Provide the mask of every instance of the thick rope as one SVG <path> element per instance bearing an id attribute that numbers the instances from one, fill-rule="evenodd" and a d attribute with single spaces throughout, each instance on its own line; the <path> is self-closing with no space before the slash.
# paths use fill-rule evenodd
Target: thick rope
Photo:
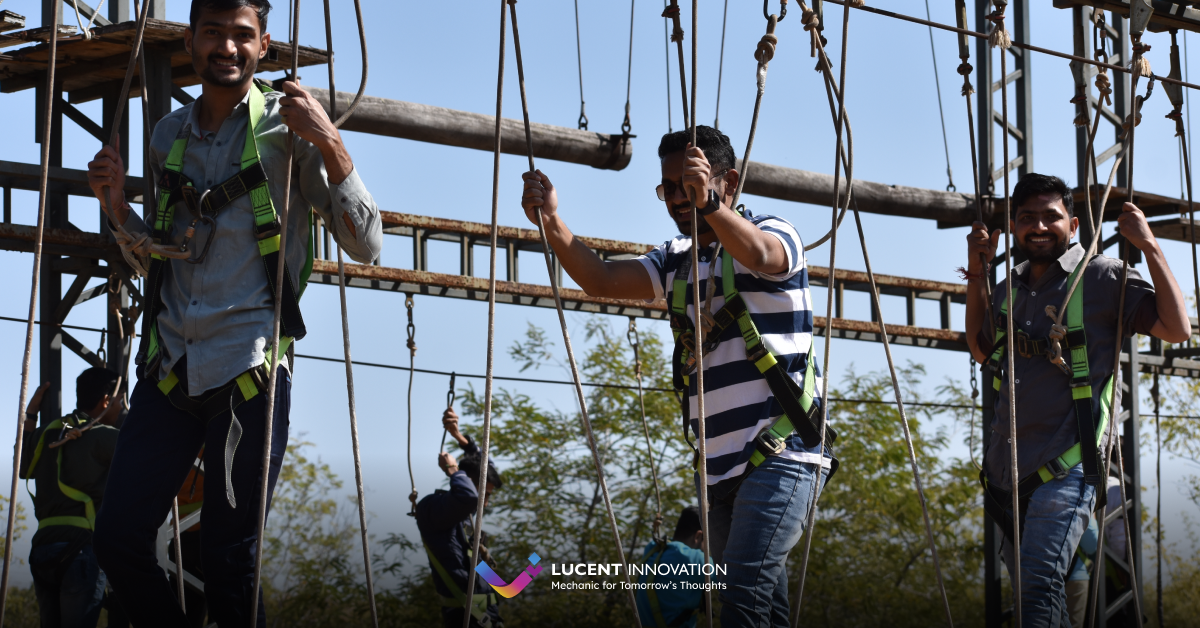
<path id="1" fill-rule="evenodd" d="M 578 120 L 578 129 L 587 130 L 588 126 L 588 120 L 585 111 L 585 101 L 584 97 L 581 52 L 581 41 L 579 19 L 578 0 L 574 0 L 574 10 L 577 50 L 577 61 L 579 85 L 580 97 L 580 114 Z"/>
<path id="2" fill-rule="evenodd" d="M 49 154 L 52 137 L 52 121 L 57 50 L 58 33 L 53 33 L 49 40 L 49 61 L 47 69 L 43 116 L 43 134 L 41 146 L 38 217 L 34 246 L 34 258 L 22 370 L 17 417 L 17 424 L 4 550 L 4 562 L 0 579 L 0 625 L 2 625 L 6 607 L 16 518 L 22 443 L 24 433 L 25 417 L 39 288 L 45 226 L 45 214 L 48 192 Z M 56 25 L 59 21 L 60 2 L 55 1 L 51 10 L 51 24 Z"/>
<path id="3" fill-rule="evenodd" d="M 635 8 L 636 0 L 631 0 L 630 27 L 629 46 L 627 68 L 627 87 L 626 100 L 624 110 L 624 118 L 621 127 L 623 134 L 628 135 L 632 129 L 630 117 L 631 99 L 631 87 L 632 65 Z"/>
<path id="4" fill-rule="evenodd" d="M 278 266 L 274 284 L 280 287 L 275 294 L 271 344 L 268 348 L 271 357 L 267 390 L 264 437 L 260 468 L 261 480 L 259 488 L 256 530 L 257 537 L 250 620 L 257 621 L 261 590 L 263 543 L 268 503 L 270 458 L 273 438 L 275 401 L 280 358 L 279 343 L 281 328 L 281 313 L 286 264 L 281 260 Z M 286 255 L 289 231 L 288 226 L 293 160 L 295 149 L 295 135 L 289 128 L 286 146 L 286 163 L 283 205 L 279 218 L 280 223 L 279 248 L 281 258 Z M 293 15 L 291 39 L 292 54 L 290 78 L 299 85 L 298 68 L 299 8 L 300 0 L 293 0 Z"/>
<path id="5" fill-rule="evenodd" d="M 172 501 L 172 522 L 176 574 L 176 580 L 177 596 L 180 606 L 182 612 L 186 614 L 186 602 L 185 598 L 184 573 L 181 544 L 180 516 L 178 504 L 178 496 Z"/>
<path id="6" fill-rule="evenodd" d="M 1188 204 L 1189 236 L 1191 247 L 1194 285 L 1194 295 L 1200 317 L 1200 265 L 1197 260 L 1197 242 L 1195 230 L 1195 211 L 1192 188 L 1192 177 L 1188 138 L 1189 134 L 1186 130 L 1182 110 L 1186 102 L 1181 88 L 1164 83 L 1164 89 L 1172 103 L 1174 109 L 1164 117 L 1175 121 L 1176 135 L 1180 140 L 1180 151 L 1181 179 L 1185 187 Z M 1180 75 L 1180 58 L 1176 30 L 1171 30 L 1171 66 L 1170 77 L 1179 79 Z"/>
<path id="7" fill-rule="evenodd" d="M 687 92 L 686 74 L 684 63 L 683 41 L 686 34 L 681 26 L 680 11 L 678 0 L 670 0 L 669 6 L 664 10 L 662 17 L 671 19 L 673 26 L 670 37 L 671 41 L 676 43 L 678 61 L 681 87 L 680 86 L 683 105 L 684 127 L 690 127 L 689 104 Z"/>
<path id="8" fill-rule="evenodd" d="M 627 585 L 628 598 L 636 625 L 638 618 L 637 606 L 624 549 L 622 545 L 615 513 L 612 504 L 602 462 L 587 409 L 586 399 L 581 383 L 581 378 L 573 350 L 551 255 L 551 250 L 546 237 L 540 208 L 535 211 L 541 243 L 572 376 L 580 409 L 582 421 L 597 474 L 597 479 L 605 506 L 619 560 L 624 567 L 622 571 Z M 517 66 L 528 159 L 530 172 L 536 172 L 530 122 L 516 9 L 517 0 L 507 0 L 511 18 L 515 57 Z"/>
<path id="9" fill-rule="evenodd" d="M 700 514 L 703 535 L 702 546 L 705 563 L 711 561 L 711 538 L 709 522 L 709 512 L 704 382 L 704 351 L 700 349 L 703 333 L 698 251 L 699 245 L 698 225 L 699 215 L 694 194 L 689 194 L 691 207 L 691 263 L 693 302 L 696 327 L 698 332 L 696 358 L 697 412 L 697 443 Z M 698 0 L 692 0 L 692 23 L 691 60 L 692 64 L 690 114 L 691 146 L 698 146 L 696 120 L 698 81 Z M 708 626 L 714 626 L 711 574 L 705 573 L 705 604 Z M 682 56 L 682 30 L 679 45 L 681 55 L 681 83 L 684 83 Z"/>
<path id="10" fill-rule="evenodd" d="M 1156 456 L 1156 485 L 1157 493 L 1156 516 L 1156 533 L 1155 537 L 1156 547 L 1156 606 L 1159 628 L 1163 627 L 1163 596 L 1162 592 L 1163 576 L 1163 568 L 1162 491 L 1162 477 L 1161 473 L 1162 453 L 1162 447 L 1160 423 L 1160 410 L 1161 400 L 1159 384 L 1159 372 L 1154 372 L 1152 394 L 1154 403 Z"/>
<path id="11" fill-rule="evenodd" d="M 656 502 L 656 514 L 653 522 L 652 533 L 653 538 L 657 541 L 665 539 L 665 536 L 661 535 L 661 525 L 663 521 L 662 502 L 657 469 L 654 457 L 654 452 L 645 407 L 642 374 L 642 362 L 640 358 L 640 340 L 635 317 L 630 317 L 629 329 L 626 335 L 634 354 L 634 373 L 637 383 L 638 397 L 640 414 L 647 446 L 648 459 L 654 486 Z"/>
<path id="12" fill-rule="evenodd" d="M 952 192 L 956 191 L 956 187 L 953 181 L 953 177 L 949 154 L 948 139 L 944 115 L 944 110 L 940 88 L 940 78 L 938 72 L 936 53 L 934 42 L 932 25 L 928 27 L 930 43 L 931 56 L 934 73 L 935 83 L 944 148 L 946 160 L 946 171 L 948 179 L 947 190 Z M 925 0 L 925 6 L 927 15 L 927 19 L 931 20 L 931 14 L 928 0 Z"/>
<path id="13" fill-rule="evenodd" d="M 727 21 L 728 9 L 728 0 L 725 0 L 723 12 L 721 39 L 719 58 L 718 82 L 716 92 L 716 101 L 713 128 L 719 130 L 719 112 L 723 78 L 723 62 L 725 45 Z M 736 200 L 733 206 L 737 206 Z"/>
<path id="14" fill-rule="evenodd" d="M 476 480 L 478 496 L 472 529 L 472 557 L 479 557 L 484 509 L 486 501 L 486 482 L 489 465 L 491 416 L 492 412 L 495 333 L 495 314 L 497 279 L 496 266 L 498 239 L 498 217 L 502 128 L 503 78 L 504 80 L 507 23 L 506 0 L 500 0 L 500 25 L 493 155 L 492 202 L 489 253 L 488 315 L 484 403 L 479 476 Z M 477 574 L 476 569 L 469 569 L 464 605 L 462 628 L 470 628 L 471 606 Z"/>
<path id="15" fill-rule="evenodd" d="M 1018 438 L 1016 418 L 1015 369 L 1013 316 L 1006 316 L 1006 347 L 1009 407 L 1009 425 L 1011 496 L 1012 500 L 1013 562 L 1011 573 L 1014 607 L 1013 615 L 1015 628 L 1023 626 L 1022 608 L 1021 561 L 1018 452 Z M 1002 125 L 1003 129 L 1002 142 L 1004 197 L 1005 285 L 1009 295 L 1008 302 L 1015 305 L 1015 291 L 1012 284 L 1012 264 L 1011 201 L 1009 179 L 1009 134 L 1007 90 L 1007 60 L 1011 39 L 1004 25 L 1004 11 L 1007 5 L 1007 0 L 992 0 L 995 11 L 986 18 L 994 22 L 988 37 L 989 45 L 1000 50 L 1001 74 Z"/>
<path id="16" fill-rule="evenodd" d="M 340 307 L 344 356 L 346 372 L 347 393 L 352 445 L 352 453 L 355 471 L 356 502 L 360 527 L 360 536 L 363 552 L 365 578 L 373 626 L 378 627 L 378 617 L 373 584 L 373 572 L 370 552 L 365 495 L 357 421 L 356 403 L 351 350 L 343 250 L 338 242 L 337 251 Z M 328 76 L 330 99 L 330 118 L 336 120 L 335 127 L 339 127 L 349 115 L 357 104 L 358 96 L 343 117 L 338 118 L 334 68 L 334 62 L 330 4 L 329 0 L 324 0 L 324 9 L 327 49 L 330 53 L 328 68 Z M 365 49 L 365 31 L 360 30 L 360 40 L 363 44 L 363 70 L 359 94 L 365 89 L 367 73 L 367 61 Z M 358 14 L 360 29 L 362 28 L 361 10 L 356 0 L 356 10 Z"/>
<path id="17" fill-rule="evenodd" d="M 841 190 L 841 160 L 844 138 L 843 134 L 846 118 L 845 96 L 850 6 L 849 1 L 844 7 L 839 78 L 837 82 L 838 113 L 835 122 L 836 144 L 834 170 L 834 197 L 832 205 L 829 272 L 831 278 L 836 278 L 836 250 L 839 221 L 838 213 Z M 793 625 L 798 627 L 815 524 L 818 498 L 821 488 L 822 463 L 818 462 L 814 471 L 812 497 L 807 515 L 805 542 L 801 562 L 801 570 L 797 591 L 796 604 L 793 614 Z M 820 428 L 821 457 L 824 457 L 825 442 L 829 416 L 828 390 L 830 377 L 829 372 L 832 339 L 833 301 L 831 288 L 827 302 L 826 323 L 822 375 L 821 411 L 822 417 Z M 815 48 L 819 49 L 824 67 L 830 67 L 819 32 L 814 28 L 819 22 L 801 0 L 800 5 L 804 14 L 802 20 L 811 34 Z M 848 207 L 851 199 L 853 174 L 851 161 L 847 170 L 847 192 L 844 206 Z"/>
<path id="18" fill-rule="evenodd" d="M 756 133 L 759 116 L 764 94 L 769 61 L 773 58 L 778 39 L 774 33 L 778 20 L 776 15 L 772 14 L 767 17 L 766 32 L 760 40 L 753 55 L 758 62 L 756 74 L 757 91 L 749 134 L 743 158 L 741 164 L 741 171 L 738 183 L 733 196 L 731 207 L 737 208 L 745 183 L 750 163 L 750 156 Z"/>
<path id="19" fill-rule="evenodd" d="M 415 361 L 415 354 L 417 350 L 415 339 L 415 326 L 413 318 L 413 308 L 414 302 L 411 292 L 405 297 L 405 304 L 408 320 L 406 329 L 407 337 L 406 343 L 410 356 L 409 378 L 407 392 L 407 436 L 406 449 L 407 465 L 410 479 L 411 491 L 408 499 L 411 503 L 410 516 L 415 517 L 418 494 L 415 484 L 412 462 L 411 444 L 412 440 L 412 397 Z"/>
<path id="20" fill-rule="evenodd" d="M 836 81 L 832 75 L 832 65 L 823 48 L 824 44 L 821 33 L 822 26 L 819 19 L 813 10 L 807 9 L 805 4 L 801 3 L 802 12 L 802 22 L 806 31 L 810 33 L 810 42 L 811 55 L 818 58 L 816 70 L 823 72 L 825 78 L 827 94 L 832 105 L 833 100 L 832 89 L 836 89 Z M 804 246 L 804 252 L 813 250 L 822 245 L 831 238 L 835 230 L 839 228 L 847 212 L 849 205 L 848 201 L 842 207 L 841 211 L 837 217 L 835 227 L 820 238 L 811 243 Z M 853 178 L 848 177 L 847 199 L 852 195 L 853 185 Z M 844 150 L 841 156 L 843 167 L 847 167 L 847 157 Z"/>
<path id="21" fill-rule="evenodd" d="M 327 32 L 327 46 L 331 55 L 331 59 L 329 65 L 331 118 L 335 119 L 334 126 L 340 128 L 356 109 L 364 94 L 368 76 L 369 66 L 367 45 L 364 22 L 361 7 L 361 0 L 354 0 L 355 10 L 359 34 L 362 64 L 362 74 L 358 91 L 347 109 L 341 116 L 337 117 L 335 104 L 336 94 L 333 81 L 332 42 L 330 27 L 328 0 L 325 1 Z"/>
<path id="22" fill-rule="evenodd" d="M 97 5 L 93 10 L 86 27 L 83 24 L 80 13 L 77 0 L 71 0 L 74 10 L 75 16 L 79 30 L 86 40 L 93 40 L 93 34 L 91 30 L 105 0 L 100 0 Z"/>
<path id="23" fill-rule="evenodd" d="M 670 84 L 671 80 L 670 57 L 670 32 L 666 20 L 664 20 L 664 44 L 666 72 L 666 105 L 668 128 L 669 132 L 673 132 L 673 127 L 671 119 L 672 114 L 671 107 Z M 669 8 L 666 0 L 664 0 L 664 17 L 666 16 L 666 12 Z"/>

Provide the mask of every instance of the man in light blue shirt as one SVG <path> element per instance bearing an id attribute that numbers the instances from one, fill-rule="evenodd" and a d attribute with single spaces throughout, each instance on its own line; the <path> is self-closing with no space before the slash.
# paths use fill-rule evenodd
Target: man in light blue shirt
<path id="1" fill-rule="evenodd" d="M 666 543 L 656 541 L 649 543 L 645 549 L 643 560 L 650 573 L 640 576 L 638 582 L 646 587 L 636 591 L 636 598 L 639 616 L 644 627 L 651 628 L 663 628 L 672 627 L 693 628 L 697 623 L 697 616 L 703 602 L 703 588 L 705 578 L 699 568 L 705 563 L 702 549 L 703 535 L 698 507 L 693 505 L 682 509 L 672 540 Z M 677 571 L 666 566 L 695 565 L 690 569 Z"/>

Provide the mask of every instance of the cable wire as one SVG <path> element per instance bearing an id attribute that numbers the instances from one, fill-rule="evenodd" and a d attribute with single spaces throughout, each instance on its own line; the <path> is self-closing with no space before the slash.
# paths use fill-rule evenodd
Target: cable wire
<path id="1" fill-rule="evenodd" d="M 670 36 L 669 27 L 666 19 L 664 19 L 664 43 L 666 67 L 666 93 L 668 132 L 673 132 L 670 89 L 671 78 L 670 61 Z M 664 0 L 664 18 L 668 5 L 668 0 Z"/>
<path id="2" fill-rule="evenodd" d="M 716 102 L 713 128 L 719 130 L 719 113 L 723 74 L 723 61 L 725 45 L 726 32 L 728 8 L 728 0 L 725 0 L 722 22 L 722 29 L 719 62 L 718 82 L 716 92 Z M 735 201 L 733 207 L 737 206 L 736 199 Z"/>
<path id="3" fill-rule="evenodd" d="M 638 397 L 640 414 L 647 446 L 648 459 L 652 477 L 656 501 L 656 514 L 652 527 L 652 536 L 656 542 L 665 540 L 665 536 L 661 536 L 661 525 L 663 521 L 662 502 L 657 469 L 654 459 L 654 454 L 645 407 L 642 379 L 642 363 L 640 355 L 640 340 L 635 317 L 630 317 L 629 329 L 627 333 L 627 338 L 632 348 L 634 360 L 634 372 L 637 383 Z"/>
<path id="4" fill-rule="evenodd" d="M 583 83 L 581 52 L 581 41 L 579 21 L 579 17 L 578 0 L 574 0 L 575 21 L 577 46 L 577 61 L 579 82 L 580 100 L 580 115 L 578 121 L 578 129 L 587 130 L 588 126 L 588 120 L 585 111 L 585 105 Z M 632 50 L 632 39 L 630 45 Z"/>
<path id="5" fill-rule="evenodd" d="M 634 29 L 635 5 L 636 0 L 631 0 L 630 26 L 629 47 L 627 70 L 627 89 L 624 119 L 621 126 L 623 134 L 628 135 L 632 129 L 630 117 L 631 89 L 632 63 Z"/>
<path id="6" fill-rule="evenodd" d="M 948 138 L 946 128 L 942 98 L 940 88 L 940 79 L 938 71 L 935 46 L 934 47 L 933 27 L 928 26 L 929 33 L 931 56 L 933 66 L 935 82 L 943 140 L 946 162 L 946 170 L 948 179 L 947 190 L 953 192 L 957 190 L 953 180 L 948 144 Z M 925 6 L 928 20 L 932 21 L 929 5 L 929 1 L 925 0 Z"/>

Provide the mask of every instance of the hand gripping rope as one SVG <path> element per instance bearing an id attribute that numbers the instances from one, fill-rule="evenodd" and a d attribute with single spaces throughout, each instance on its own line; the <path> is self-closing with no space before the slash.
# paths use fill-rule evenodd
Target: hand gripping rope
<path id="1" fill-rule="evenodd" d="M 373 572 L 369 546 L 369 538 L 356 409 L 356 399 L 353 374 L 343 252 L 339 242 L 336 246 L 338 264 L 339 296 L 343 341 L 343 349 L 346 374 L 348 406 L 355 474 L 355 482 L 361 542 L 363 554 L 365 579 L 373 626 L 378 626 L 378 618 L 373 585 Z M 365 31 L 360 0 L 354 0 L 355 9 L 360 38 L 362 69 L 360 84 L 356 96 L 344 113 L 338 117 L 337 94 L 334 77 L 334 66 L 331 16 L 329 0 L 324 0 L 324 12 L 327 49 L 330 53 L 328 66 L 330 118 L 334 120 L 334 126 L 340 128 L 357 107 L 365 90 L 369 67 Z"/>
<path id="2" fill-rule="evenodd" d="M 656 513 L 652 527 L 652 538 L 656 541 L 665 540 L 665 535 L 661 535 L 661 527 L 663 520 L 662 503 L 657 470 L 654 458 L 654 453 L 645 408 L 642 374 L 642 362 L 640 358 L 640 340 L 635 317 L 631 316 L 627 336 L 634 355 L 634 373 L 637 385 L 640 414 L 646 441 L 648 459 L 654 486 L 656 502 Z"/>
<path id="3" fill-rule="evenodd" d="M 455 401 L 455 386 L 456 374 L 451 371 L 450 376 L 449 389 L 447 393 L 447 410 L 452 409 Z M 445 452 L 445 442 L 447 435 L 447 430 L 444 429 L 439 452 Z M 410 373 L 414 371 L 416 369 L 410 369 Z"/>
<path id="4" fill-rule="evenodd" d="M 486 486 L 486 476 L 489 465 L 490 433 L 492 406 L 495 329 L 495 311 L 497 279 L 496 266 L 498 230 L 499 179 L 501 154 L 503 85 L 505 61 L 507 25 L 506 0 L 500 0 L 500 25 L 493 155 L 492 204 L 489 246 L 488 319 L 484 403 L 480 467 L 480 475 L 476 480 L 476 486 Z M 478 498 L 472 529 L 472 556 L 477 557 L 479 553 L 485 498 Z M 471 597 L 475 589 L 476 571 L 471 568 L 468 572 L 467 595 L 464 603 L 463 628 L 469 628 L 471 616 Z M 552 282 L 555 273 L 550 273 Z"/>
<path id="5" fill-rule="evenodd" d="M 46 96 L 44 100 L 43 135 L 41 146 L 38 215 L 34 246 L 34 262 L 31 281 L 31 292 L 24 351 L 22 361 L 22 372 L 18 405 L 16 438 L 14 444 L 14 460 L 5 538 L 3 567 L 0 571 L 0 624 L 2 626 L 7 599 L 16 516 L 21 447 L 24 431 L 26 405 L 30 372 L 36 310 L 42 259 L 49 170 L 49 155 L 52 127 L 50 122 L 55 98 L 49 97 L 53 92 L 56 68 L 58 34 L 54 32 L 48 42 L 48 63 L 46 73 Z M 148 1 L 142 7 L 121 96 L 118 100 L 116 119 L 120 119 L 132 77 L 133 63 L 141 46 L 148 7 Z M 61 3 L 54 1 L 50 13 L 50 24 L 59 24 Z M 115 132 L 119 125 L 114 125 Z"/>

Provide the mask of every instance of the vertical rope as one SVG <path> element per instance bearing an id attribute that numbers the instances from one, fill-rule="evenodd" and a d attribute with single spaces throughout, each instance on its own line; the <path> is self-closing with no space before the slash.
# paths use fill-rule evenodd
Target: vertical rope
<path id="1" fill-rule="evenodd" d="M 687 91 L 686 73 L 684 63 L 683 41 L 686 34 L 681 26 L 680 17 L 680 8 L 677 0 L 670 0 L 670 4 L 664 11 L 663 16 L 672 20 L 673 28 L 669 39 L 676 43 L 677 54 L 681 86 L 680 86 L 683 105 L 684 127 L 690 127 L 689 106 Z"/>
<path id="2" fill-rule="evenodd" d="M 282 295 L 284 294 L 285 271 L 286 265 L 282 258 L 278 265 L 274 285 L 279 287 L 275 294 L 271 344 L 267 350 L 271 357 L 267 390 L 264 438 L 260 469 L 261 479 L 259 488 L 256 530 L 256 546 L 250 619 L 256 623 L 260 604 L 264 529 L 268 505 L 269 473 L 274 424 L 275 397 L 279 369 Z M 286 162 L 283 207 L 280 216 L 279 254 L 281 258 L 286 256 L 289 231 L 288 226 L 293 160 L 295 148 L 295 135 L 289 129 L 286 146 Z M 293 13 L 291 43 L 291 79 L 299 84 L 298 70 L 299 0 L 293 0 L 292 9 Z"/>
<path id="3" fill-rule="evenodd" d="M 347 391 L 357 500 L 356 504 L 359 517 L 360 535 L 363 553 L 365 579 L 373 626 L 378 627 L 378 617 L 373 584 L 373 571 L 370 553 L 365 496 L 357 422 L 356 402 L 351 351 L 343 251 L 339 242 L 337 248 L 339 291 L 344 356 L 346 372 Z M 329 53 L 328 72 L 330 119 L 335 120 L 335 127 L 339 126 L 352 112 L 358 100 L 357 96 L 343 118 L 338 118 L 330 5 L 329 0 L 323 0 L 327 49 Z M 362 28 L 361 8 L 355 0 L 360 29 L 360 38 L 363 44 L 363 73 L 359 91 L 359 98 L 365 88 L 367 72 L 367 64 L 365 48 L 365 33 Z M 325 252 L 328 257 L 328 246 Z"/>
<path id="4" fill-rule="evenodd" d="M 669 28 L 665 19 L 664 21 L 664 42 L 666 69 L 666 95 L 668 126 L 668 131 L 673 133 L 673 128 L 671 118 L 671 107 L 670 84 L 671 80 L 670 59 L 670 37 Z M 667 0 L 664 0 L 664 18 L 665 13 L 668 9 Z"/>
<path id="5" fill-rule="evenodd" d="M 634 592 L 631 584 L 629 570 L 604 472 L 603 466 L 588 413 L 587 406 L 562 304 L 550 247 L 545 234 L 541 209 L 535 210 L 541 243 L 558 316 L 586 435 L 592 455 L 604 504 L 620 562 L 625 567 L 622 571 L 626 581 L 628 597 L 636 625 L 640 625 Z M 516 9 L 517 0 L 507 0 L 510 13 L 521 100 L 528 160 L 530 173 L 535 171 L 531 130 Z"/>
<path id="6" fill-rule="evenodd" d="M 1153 376 L 1153 384 L 1152 393 L 1154 404 L 1156 455 L 1156 482 L 1157 494 L 1156 517 L 1156 608 L 1159 628 L 1163 628 L 1163 597 L 1162 593 L 1163 575 L 1163 559 L 1162 504 L 1162 477 L 1161 473 L 1162 451 L 1160 420 L 1161 393 L 1160 392 L 1159 374 L 1156 370 Z"/>
<path id="7" fill-rule="evenodd" d="M 840 165 L 844 142 L 843 131 L 846 114 L 845 102 L 848 41 L 848 26 L 851 2 L 845 2 L 843 17 L 841 51 L 838 86 L 838 112 L 835 123 L 836 147 L 835 151 L 834 186 L 830 236 L 830 288 L 827 300 L 825 338 L 822 369 L 821 420 L 820 430 L 821 456 L 823 460 L 829 415 L 828 389 L 830 376 L 829 372 L 832 338 L 833 304 L 834 300 L 832 288 L 836 281 L 836 253 L 838 220 L 838 207 L 841 200 L 841 169 Z M 800 622 L 800 612 L 814 532 L 818 498 L 821 487 L 822 464 L 818 462 L 814 470 L 812 495 L 807 515 L 805 541 L 801 562 L 801 572 L 797 589 L 796 606 L 793 612 L 793 625 L 798 626 Z M 852 173 L 847 171 L 847 191 L 845 203 L 849 205 L 851 195 Z M 815 26 L 816 18 L 809 18 L 810 11 L 805 7 L 803 20 L 807 26 Z M 817 46 L 821 46 L 820 35 L 814 28 L 810 32 Z M 822 48 L 821 61 L 829 65 Z M 810 351 L 815 347 L 815 339 Z"/>
<path id="8" fill-rule="evenodd" d="M 184 572 L 181 544 L 180 515 L 178 504 L 178 498 L 173 499 L 172 508 L 172 523 L 174 546 L 177 596 L 182 613 L 187 614 L 185 597 Z"/>
<path id="9" fill-rule="evenodd" d="M 728 0 L 725 0 L 722 21 L 722 29 L 719 60 L 718 82 L 716 92 L 716 102 L 713 128 L 719 130 L 719 113 L 723 74 L 723 61 L 725 44 L 727 20 L 728 8 Z M 733 207 L 737 207 L 735 200 Z"/>
<path id="10" fill-rule="evenodd" d="M 575 25 L 577 45 L 577 60 L 581 108 L 578 123 L 578 129 L 587 130 L 588 126 L 588 120 L 585 111 L 585 105 L 583 85 L 581 50 L 581 41 L 579 19 L 578 0 L 574 0 L 574 5 Z"/>
<path id="11" fill-rule="evenodd" d="M 621 127 L 624 134 L 628 135 L 633 127 L 631 127 L 630 114 L 632 63 L 635 7 L 636 0 L 631 0 L 630 26 L 629 47 L 627 70 L 627 88 L 624 119 Z"/>
<path id="12" fill-rule="evenodd" d="M 479 476 L 476 480 L 479 496 L 473 521 L 471 558 L 479 556 L 484 508 L 486 501 L 486 479 L 489 466 L 490 436 L 493 395 L 493 378 L 495 335 L 495 314 L 497 279 L 496 268 L 498 233 L 499 180 L 501 153 L 503 85 L 505 62 L 507 23 L 506 0 L 499 0 L 500 10 L 500 24 L 493 154 L 492 200 L 489 251 L 488 313 L 485 383 L 480 466 Z M 471 617 L 471 602 L 474 594 L 477 571 L 469 568 L 462 628 L 469 628 Z"/>
<path id="13" fill-rule="evenodd" d="M 960 51 L 960 64 L 956 70 L 963 78 L 963 85 L 961 91 L 966 109 L 968 124 L 968 135 L 971 158 L 977 221 L 981 223 L 985 222 L 980 182 L 975 132 L 974 110 L 970 98 L 975 92 L 970 80 L 973 68 L 969 61 L 970 57 L 970 46 L 965 37 L 960 35 L 959 45 Z M 995 327 L 995 320 L 992 309 L 992 288 L 990 282 L 986 280 L 982 282 L 985 301 L 986 324 Z M 957 26 L 961 29 L 966 29 L 966 0 L 956 0 L 956 16 Z M 980 254 L 983 272 L 987 273 L 991 262 L 984 254 Z"/>
<path id="14" fill-rule="evenodd" d="M 947 191 L 956 191 L 956 187 L 953 181 L 948 145 L 948 140 L 944 115 L 944 111 L 940 87 L 940 79 L 938 71 L 932 25 L 928 26 L 930 44 L 931 56 L 934 73 L 935 82 L 943 140 L 946 162 L 946 170 L 948 178 Z M 925 5 L 928 21 L 932 21 L 928 0 L 925 0 Z"/>
<path id="15" fill-rule="evenodd" d="M 697 333 L 696 358 L 697 408 L 697 434 L 700 512 L 703 537 L 702 547 L 706 565 L 711 559 L 711 539 L 709 521 L 709 513 L 704 381 L 704 353 L 701 347 L 703 338 L 700 310 L 701 302 L 698 251 L 699 247 L 698 226 L 699 215 L 694 196 L 689 193 L 691 204 L 691 252 L 693 307 Z M 698 0 L 693 0 L 691 22 L 692 37 L 691 44 L 691 61 L 692 65 L 691 84 L 690 117 L 685 118 L 685 123 L 690 120 L 691 146 L 697 146 L 696 114 L 698 83 Z M 713 603 L 711 587 L 711 575 L 705 573 L 705 606 L 709 626 L 713 625 Z M 681 81 L 683 81 L 682 36 L 679 40 Z"/>
<path id="16" fill-rule="evenodd" d="M 660 529 L 663 521 L 662 502 L 657 469 L 654 457 L 654 452 L 645 408 L 642 375 L 642 362 L 640 358 L 640 340 L 635 317 L 631 316 L 627 338 L 632 348 L 634 356 L 634 373 L 637 384 L 639 407 L 646 443 L 649 463 L 655 492 L 656 506 L 656 515 L 653 522 L 652 533 L 654 540 L 658 541 L 666 537 L 660 536 Z"/>
<path id="17" fill-rule="evenodd" d="M 762 102 L 765 91 L 765 87 L 769 63 L 773 56 L 778 40 L 774 33 L 778 20 L 777 15 L 772 14 L 767 17 L 766 34 L 761 38 L 754 55 L 758 62 L 756 75 L 757 79 L 757 90 L 750 130 L 743 159 L 741 163 L 741 171 L 732 201 L 731 207 L 736 208 L 743 190 L 749 168 L 751 151 L 755 136 Z"/>
<path id="18" fill-rule="evenodd" d="M 412 293 L 407 293 L 405 300 L 408 321 L 406 329 L 407 337 L 406 345 L 410 354 L 409 378 L 407 392 L 407 426 L 406 449 L 407 465 L 410 479 L 411 491 L 409 498 L 411 507 L 409 515 L 415 517 L 418 494 L 415 484 L 415 478 L 413 473 L 411 447 L 412 441 L 412 395 L 414 379 L 415 355 L 417 348 L 415 341 L 415 326 L 413 318 L 413 309 L 414 303 Z"/>

